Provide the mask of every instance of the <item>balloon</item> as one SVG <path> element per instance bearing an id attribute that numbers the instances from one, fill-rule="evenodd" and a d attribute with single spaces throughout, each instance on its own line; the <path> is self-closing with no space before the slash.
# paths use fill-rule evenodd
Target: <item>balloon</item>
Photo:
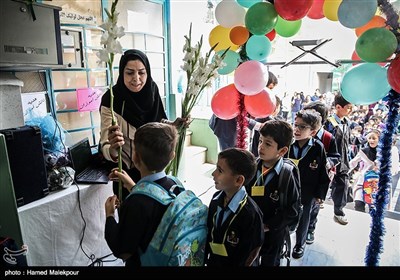
<path id="1" fill-rule="evenodd" d="M 340 23 L 344 26 L 350 28 L 354 28 L 362 26 L 368 23 L 372 18 L 374 16 L 377 9 L 377 0 L 364 0 L 360 1 L 348 0 L 343 0 L 339 6 L 338 13 L 338 18 Z"/>
<path id="2" fill-rule="evenodd" d="M 222 119 L 226 120 L 234 118 L 239 114 L 238 103 L 239 98 L 239 93 L 233 83 L 219 89 L 218 89 L 212 98 L 211 102 L 211 106 L 212 110 L 216 116 Z"/>
<path id="3" fill-rule="evenodd" d="M 256 118 L 261 118 L 266 117 L 272 114 L 275 110 L 276 104 L 276 100 L 275 96 L 269 93 L 267 88 L 264 88 L 261 92 L 255 95 L 250 95 L 252 96 L 247 95 L 244 97 L 244 101 L 245 107 L 248 113 L 252 116 Z"/>
<path id="4" fill-rule="evenodd" d="M 276 36 L 276 32 L 274 28 L 273 30 L 266 34 L 265 36 L 272 42 Z"/>
<path id="5" fill-rule="evenodd" d="M 237 90 L 243 94 L 248 95 L 254 95 L 260 92 L 266 85 L 268 81 L 268 70 L 266 66 L 260 62 L 255 60 L 251 60 L 243 63 L 237 68 L 234 74 L 234 84 Z"/>
<path id="6" fill-rule="evenodd" d="M 240 47 L 232 43 L 229 37 L 230 32 L 230 28 L 226 28 L 221 26 L 222 25 L 216 25 L 211 31 L 209 35 L 209 41 L 210 47 L 212 47 L 217 44 L 219 44 L 215 47 L 214 51 L 225 50 L 229 48 L 234 51 L 238 49 Z"/>
<path id="7" fill-rule="evenodd" d="M 262 0 L 237 0 L 238 4 L 246 8 L 249 8 L 256 3 L 264 1 Z"/>
<path id="8" fill-rule="evenodd" d="M 307 17 L 311 18 L 312 19 L 320 19 L 324 17 L 323 9 L 324 1 L 326 0 L 314 0 L 314 1 L 307 15 Z"/>
<path id="9" fill-rule="evenodd" d="M 266 36 L 262 35 L 252 35 L 248 40 L 245 47 L 247 56 L 251 59 L 261 61 L 265 59 L 271 52 L 272 46 L 270 41 Z"/>
<path id="10" fill-rule="evenodd" d="M 361 105 L 367 105 L 378 101 L 387 95 L 390 89 L 387 77 L 387 70 L 379 65 L 374 63 L 365 63 L 358 65 L 351 68 L 346 72 L 340 86 L 343 97 L 352 104 Z"/>
<path id="11" fill-rule="evenodd" d="M 263 35 L 271 31 L 275 27 L 278 17 L 277 13 L 274 7 L 271 3 L 267 2 L 260 2 L 251 6 L 247 11 L 245 18 L 245 25 L 250 32 L 255 35 Z"/>
<path id="12" fill-rule="evenodd" d="M 295 0 L 297 1 L 289 0 L 275 0 L 274 3 L 275 8 L 279 16 L 286 20 L 291 21 L 293 21 L 301 19 L 306 16 L 310 9 L 313 3 L 313 0 Z"/>
<path id="13" fill-rule="evenodd" d="M 248 40 L 249 36 L 249 32 L 246 27 L 242 26 L 236 26 L 232 28 L 230 32 L 229 37 L 232 43 L 236 45 L 243 45 Z"/>
<path id="14" fill-rule="evenodd" d="M 389 66 L 388 71 L 388 81 L 391 87 L 398 93 L 400 93 L 400 54 L 397 54 L 397 55 L 392 61 Z"/>
<path id="15" fill-rule="evenodd" d="M 230 73 L 234 71 L 237 67 L 240 61 L 240 55 L 234 51 L 228 50 L 225 55 L 225 56 L 222 61 L 223 61 L 226 65 L 218 69 L 217 72 L 222 75 L 225 75 Z M 221 50 L 217 52 L 220 56 L 226 51 L 223 50 Z"/>
<path id="16" fill-rule="evenodd" d="M 283 37 L 290 37 L 295 35 L 300 29 L 302 22 L 302 20 L 290 21 L 288 21 L 278 16 L 278 20 L 276 25 L 275 28 L 276 33 Z"/>
<path id="17" fill-rule="evenodd" d="M 356 44 L 356 51 L 360 58 L 368 62 L 380 62 L 385 60 L 393 54 L 397 47 L 397 40 L 395 35 L 390 31 L 384 28 L 373 28 L 366 31 L 357 39 Z"/>
<path id="18" fill-rule="evenodd" d="M 362 61 L 362 60 L 358 55 L 356 51 L 354 50 L 352 54 L 352 55 L 351 59 L 355 61 L 357 60 Z M 380 64 L 378 65 L 385 66 L 386 64 L 386 62 L 377 63 Z M 353 63 L 353 65 L 357 65 L 359 63 Z"/>
<path id="19" fill-rule="evenodd" d="M 369 29 L 377 27 L 385 27 L 386 25 L 386 19 L 383 18 L 383 17 L 376 15 L 372 17 L 372 18 L 369 22 L 362 26 L 355 29 L 356 36 L 359 37 L 360 37 L 362 33 Z"/>
<path id="20" fill-rule="evenodd" d="M 229 28 L 239 25 L 243 25 L 244 23 L 244 19 L 246 12 L 245 8 L 239 5 L 236 1 L 232 1 L 224 0 L 217 4 L 217 5 L 215 9 L 215 17 L 217 21 L 221 26 Z"/>
<path id="21" fill-rule="evenodd" d="M 323 7 L 323 12 L 326 18 L 332 21 L 338 21 L 338 10 L 339 6 L 342 1 L 343 0 L 325 0 Z"/>

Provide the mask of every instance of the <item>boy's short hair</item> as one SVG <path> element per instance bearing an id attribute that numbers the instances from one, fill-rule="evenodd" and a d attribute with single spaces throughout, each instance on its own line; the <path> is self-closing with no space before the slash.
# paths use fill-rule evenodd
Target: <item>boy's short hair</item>
<path id="1" fill-rule="evenodd" d="M 135 151 L 149 170 L 159 172 L 163 170 L 168 164 L 172 160 L 177 141 L 177 131 L 174 126 L 167 124 L 155 122 L 150 122 L 140 127 L 135 133 L 134 143 L 135 147 Z"/>
<path id="2" fill-rule="evenodd" d="M 309 110 L 301 110 L 296 114 L 296 118 L 301 118 L 306 124 L 310 125 L 313 130 L 317 129 L 321 127 L 321 116 L 316 110 L 312 109 L 307 109 Z"/>
<path id="3" fill-rule="evenodd" d="M 278 149 L 285 147 L 289 147 L 291 145 L 293 138 L 293 129 L 291 125 L 287 122 L 283 120 L 274 119 L 268 121 L 263 124 L 260 130 L 260 134 L 264 137 L 271 137 L 278 145 Z"/>
<path id="4" fill-rule="evenodd" d="M 318 112 L 321 116 L 321 123 L 325 123 L 327 119 L 329 110 L 325 103 L 324 103 L 320 101 L 313 101 L 303 107 L 304 110 L 313 109 Z"/>
<path id="5" fill-rule="evenodd" d="M 334 106 L 339 105 L 342 107 L 347 106 L 345 105 L 350 104 L 350 102 L 345 99 L 342 95 L 341 93 L 337 93 L 335 96 L 334 101 Z"/>
<path id="6" fill-rule="evenodd" d="M 256 172 L 257 166 L 255 157 L 252 153 L 247 150 L 239 148 L 229 148 L 220 152 L 218 156 L 221 159 L 225 159 L 227 164 L 231 170 L 234 175 L 243 175 L 245 179 L 244 185 L 246 185 L 254 176 Z"/>

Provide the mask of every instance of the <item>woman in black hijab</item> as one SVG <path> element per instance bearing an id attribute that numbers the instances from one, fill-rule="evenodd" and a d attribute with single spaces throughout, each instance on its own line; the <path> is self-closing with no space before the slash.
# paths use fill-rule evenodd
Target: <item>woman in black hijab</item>
<path id="1" fill-rule="evenodd" d="M 151 122 L 160 122 L 169 123 L 178 127 L 183 124 L 188 124 L 188 120 L 178 118 L 173 122 L 168 121 L 159 93 L 158 85 L 152 80 L 150 65 L 148 58 L 144 53 L 135 49 L 126 51 L 120 59 L 119 68 L 119 76 L 117 82 L 113 87 L 114 101 L 113 107 L 116 121 L 115 125 L 112 124 L 111 103 L 111 94 L 109 90 L 103 95 L 100 108 L 101 120 L 101 137 L 100 141 L 101 151 L 104 157 L 108 160 L 117 163 L 118 151 L 119 146 L 122 146 L 122 153 L 123 169 L 127 171 L 131 177 L 136 183 L 140 178 L 140 173 L 135 167 L 132 160 L 134 135 L 137 129 L 144 124 Z M 123 199 L 128 195 L 128 191 L 123 188 Z M 117 188 L 117 184 L 114 184 L 114 193 L 118 193 Z"/>

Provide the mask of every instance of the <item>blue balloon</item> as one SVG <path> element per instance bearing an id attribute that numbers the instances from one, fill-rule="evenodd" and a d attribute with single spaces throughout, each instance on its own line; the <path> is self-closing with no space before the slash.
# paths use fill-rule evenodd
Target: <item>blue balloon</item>
<path id="1" fill-rule="evenodd" d="M 222 75 L 224 75 L 228 74 L 232 72 L 236 69 L 240 62 L 240 55 L 237 53 L 231 50 L 228 50 L 223 60 L 222 60 L 226 65 L 218 69 L 217 72 Z M 216 53 L 220 55 L 221 56 L 224 52 L 226 50 L 221 50 Z"/>
<path id="2" fill-rule="evenodd" d="M 237 0 L 237 3 L 242 6 L 246 8 L 249 8 L 250 7 L 254 4 L 258 2 L 262 2 L 262 0 Z"/>
<path id="3" fill-rule="evenodd" d="M 364 0 L 360 1 L 348 0 L 343 0 L 340 4 L 338 10 L 338 19 L 341 24 L 346 27 L 351 28 L 356 28 L 364 25 L 368 23 L 372 18 L 374 16 L 377 9 L 377 0 Z"/>
<path id="4" fill-rule="evenodd" d="M 248 40 L 246 44 L 246 53 L 249 58 L 253 60 L 261 61 L 267 58 L 271 51 L 272 46 L 270 41 L 266 36 L 262 35 L 252 35 Z"/>
<path id="5" fill-rule="evenodd" d="M 387 95 L 391 88 L 388 82 L 387 75 L 387 69 L 375 63 L 363 63 L 355 66 L 349 69 L 345 74 L 342 80 L 341 86 L 340 86 L 343 97 L 352 104 L 359 105 L 368 105 L 379 101 Z"/>

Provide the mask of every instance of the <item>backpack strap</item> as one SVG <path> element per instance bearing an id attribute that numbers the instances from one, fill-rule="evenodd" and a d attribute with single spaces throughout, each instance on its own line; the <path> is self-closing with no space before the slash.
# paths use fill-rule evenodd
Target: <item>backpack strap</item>
<path id="1" fill-rule="evenodd" d="M 174 191 L 177 187 L 180 191 L 184 191 L 185 189 L 180 181 L 175 177 L 167 175 L 167 177 L 175 182 L 175 183 L 168 191 L 160 185 L 153 181 L 140 181 L 133 189 L 129 195 L 140 194 L 145 195 L 152 198 L 162 204 L 167 205 L 171 203 L 176 197 Z"/>
<path id="2" fill-rule="evenodd" d="M 284 181 L 284 179 L 289 177 L 293 170 L 293 166 L 288 162 L 286 162 L 291 160 L 289 159 L 284 159 L 284 160 L 281 171 L 280 171 L 278 184 L 280 191 L 280 198 L 281 196 L 280 202 L 280 206 L 281 210 L 283 210 L 287 204 L 287 197 L 286 195 L 289 183 L 289 179 Z"/>
<path id="3" fill-rule="evenodd" d="M 339 126 L 339 125 L 335 118 L 333 117 L 335 116 L 331 116 L 327 118 L 328 120 L 335 128 Z"/>
<path id="4" fill-rule="evenodd" d="M 332 140 L 333 136 L 331 133 L 325 130 L 324 131 L 322 137 L 322 142 L 324 146 L 326 152 L 328 152 L 331 140 Z"/>

